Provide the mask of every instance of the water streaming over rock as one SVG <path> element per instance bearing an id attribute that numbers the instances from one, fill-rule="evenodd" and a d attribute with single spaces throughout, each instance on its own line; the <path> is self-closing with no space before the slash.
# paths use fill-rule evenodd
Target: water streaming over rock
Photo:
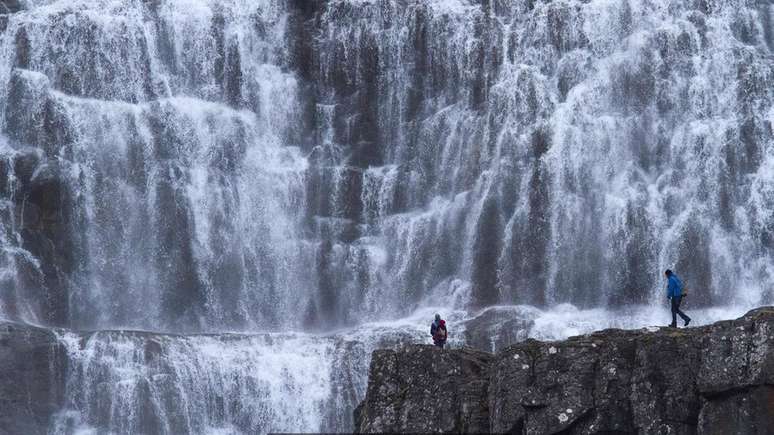
<path id="1" fill-rule="evenodd" d="M 528 335 L 551 337 L 617 323 L 608 313 L 662 304 L 661 270 L 671 266 L 690 284 L 692 308 L 746 307 L 774 300 L 774 2 L 757 0 L 536 0 L 30 0 L 4 2 L 0 8 L 0 217 L 0 317 L 76 331 L 131 329 L 189 334 L 157 336 L 126 332 L 61 332 L 69 350 L 68 402 L 51 427 L 58 434 L 90 429 L 119 433 L 350 430 L 349 410 L 361 397 L 370 348 L 402 341 L 379 339 L 378 322 L 413 315 L 401 339 L 419 339 L 422 308 L 442 306 L 460 313 L 492 305 L 529 305 L 528 314 L 570 304 L 585 309 L 581 328 L 536 321 Z M 653 320 L 643 314 L 625 325 Z M 205 335 L 237 331 L 248 335 Z"/>

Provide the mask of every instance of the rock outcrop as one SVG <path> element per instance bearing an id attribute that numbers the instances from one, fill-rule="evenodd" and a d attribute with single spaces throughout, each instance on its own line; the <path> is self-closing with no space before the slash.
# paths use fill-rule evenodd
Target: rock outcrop
<path id="1" fill-rule="evenodd" d="M 66 360 L 64 347 L 60 344 L 53 332 L 43 328 L 11 323 L 0 323 L 0 435 L 11 434 L 25 434 L 32 435 L 48 433 L 49 423 L 52 416 L 61 406 L 65 390 L 64 377 Z"/>
<path id="2" fill-rule="evenodd" d="M 469 349 L 441 350 L 431 346 L 415 345 L 395 350 L 378 350 L 373 355 L 366 398 L 355 411 L 355 427 L 358 432 L 483 432 L 526 434 L 627 434 L 766 434 L 774 427 L 774 306 L 753 310 L 741 318 L 696 328 L 622 331 L 611 329 L 558 342 L 527 341 L 507 348 L 495 355 Z"/>

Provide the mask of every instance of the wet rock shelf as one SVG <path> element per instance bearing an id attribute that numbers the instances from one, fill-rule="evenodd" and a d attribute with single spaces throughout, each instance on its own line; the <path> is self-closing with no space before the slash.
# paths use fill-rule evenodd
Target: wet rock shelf
<path id="1" fill-rule="evenodd" d="M 611 329 L 556 342 L 525 341 L 494 354 L 468 349 L 441 350 L 432 346 L 414 345 L 394 350 L 379 350 L 373 353 L 366 398 L 355 411 L 355 427 L 358 432 L 486 432 L 526 434 L 588 434 L 592 433 L 687 434 L 766 434 L 774 425 L 774 307 L 763 307 L 749 312 L 741 318 L 688 329 L 654 328 L 627 331 Z"/>

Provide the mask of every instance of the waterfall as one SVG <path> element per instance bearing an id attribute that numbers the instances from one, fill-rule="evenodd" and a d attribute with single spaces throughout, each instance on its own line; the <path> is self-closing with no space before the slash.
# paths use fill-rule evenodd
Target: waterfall
<path id="1" fill-rule="evenodd" d="M 663 269 L 675 269 L 690 288 L 690 308 L 704 310 L 708 319 L 774 301 L 774 3 L 767 0 L 18 0 L 0 4 L 0 319 L 55 328 L 68 350 L 67 402 L 51 424 L 51 432 L 166 433 L 235 433 L 351 430 L 351 410 L 362 397 L 371 349 L 427 339 L 424 325 L 438 308 L 465 323 L 490 306 L 516 306 L 526 336 L 556 338 L 604 326 L 638 327 L 658 320 L 647 313 L 663 309 Z"/>
<path id="2" fill-rule="evenodd" d="M 202 433 L 242 431 L 246 433 L 256 429 L 291 432 L 322 425 L 321 415 L 330 391 L 326 389 L 332 375 L 327 360 L 334 357 L 335 347 L 331 340 L 310 340 L 303 337 L 253 337 L 213 336 L 146 338 L 132 334 L 104 332 L 98 332 L 88 337 L 80 337 L 69 334 L 62 338 L 69 344 L 69 357 L 76 362 L 67 385 L 71 409 L 65 410 L 56 418 L 54 433 L 68 433 L 90 424 L 112 433 Z M 294 401 L 285 400 L 301 388 L 305 394 Z"/>

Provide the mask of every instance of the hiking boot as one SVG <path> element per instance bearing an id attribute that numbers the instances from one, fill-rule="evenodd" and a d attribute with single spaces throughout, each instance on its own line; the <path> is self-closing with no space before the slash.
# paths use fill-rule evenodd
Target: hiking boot
<path id="1" fill-rule="evenodd" d="M 684 326 L 686 326 L 686 328 L 689 324 L 691 320 L 690 318 L 686 319 L 684 322 Z"/>
<path id="2" fill-rule="evenodd" d="M 672 328 L 676 328 L 676 326 L 677 328 L 676 323 L 670 323 L 668 327 Z"/>

